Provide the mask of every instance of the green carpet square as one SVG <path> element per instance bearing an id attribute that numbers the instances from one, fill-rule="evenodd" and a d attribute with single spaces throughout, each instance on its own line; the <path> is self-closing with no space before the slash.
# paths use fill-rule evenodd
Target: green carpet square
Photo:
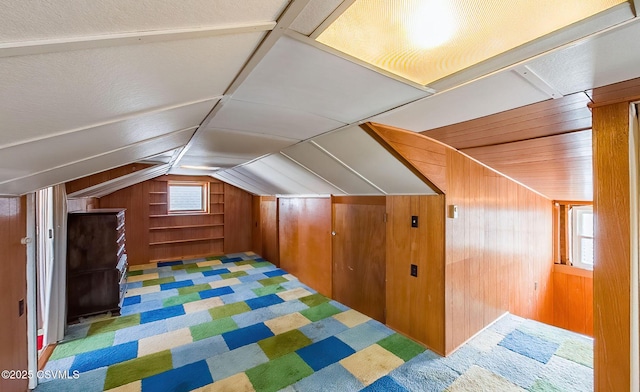
<path id="1" fill-rule="evenodd" d="M 582 342 L 575 340 L 565 340 L 558 349 L 555 354 L 556 355 L 591 368 L 593 368 L 593 344 Z"/>
<path id="2" fill-rule="evenodd" d="M 175 282 L 175 278 L 173 277 L 166 277 L 162 278 L 154 279 L 143 281 L 143 287 L 146 287 L 155 285 L 159 285 L 165 283 L 170 283 Z"/>
<path id="3" fill-rule="evenodd" d="M 377 344 L 394 354 L 406 362 L 408 361 L 417 355 L 425 351 L 425 348 L 413 341 L 399 334 L 393 334 L 377 342 Z"/>
<path id="4" fill-rule="evenodd" d="M 189 327 L 194 341 L 201 340 L 210 337 L 222 334 L 222 333 L 234 330 L 238 328 L 238 327 L 234 320 L 230 317 L 225 317 L 213 321 Z"/>
<path id="5" fill-rule="evenodd" d="M 197 265 L 191 264 L 178 264 L 180 265 L 176 265 L 170 266 L 171 270 L 181 270 L 186 269 L 192 267 L 197 267 Z"/>
<path id="6" fill-rule="evenodd" d="M 287 290 L 278 284 L 273 284 L 275 285 L 271 285 L 260 288 L 252 289 L 252 290 L 256 295 L 261 296 L 278 293 L 279 292 L 285 291 Z"/>
<path id="7" fill-rule="evenodd" d="M 142 275 L 144 271 L 142 270 L 138 270 L 136 271 L 127 271 L 127 276 L 137 276 Z"/>
<path id="8" fill-rule="evenodd" d="M 326 318 L 338 313 L 342 312 L 341 310 L 326 302 L 316 306 L 300 311 L 301 314 L 313 322 Z"/>
<path id="9" fill-rule="evenodd" d="M 312 295 L 300 298 L 300 301 L 310 307 L 314 307 L 330 300 L 326 297 L 320 294 L 314 294 Z"/>
<path id="10" fill-rule="evenodd" d="M 107 371 L 104 387 L 104 391 L 110 389 L 123 385 L 170 370 L 173 368 L 171 351 L 166 350 L 160 352 L 137 358 L 110 366 Z"/>
<path id="11" fill-rule="evenodd" d="M 114 341 L 115 332 L 111 331 L 112 332 L 103 333 L 79 339 L 61 343 L 56 346 L 50 358 L 52 360 L 73 356 L 77 354 L 91 351 L 112 346 Z"/>
<path id="12" fill-rule="evenodd" d="M 167 298 L 163 300 L 163 307 L 167 307 L 175 305 L 179 305 L 190 302 L 197 301 L 201 299 L 198 293 L 191 293 L 184 295 L 180 295 Z"/>
<path id="13" fill-rule="evenodd" d="M 297 329 L 295 329 L 260 341 L 259 340 L 258 344 L 270 359 L 274 359 L 295 351 L 312 343 L 312 341 Z"/>
<path id="14" fill-rule="evenodd" d="M 124 328 L 135 326 L 140 324 L 140 314 L 132 314 L 132 315 L 116 317 L 92 323 L 87 334 L 88 336 L 107 332 L 114 331 Z"/>
<path id="15" fill-rule="evenodd" d="M 252 264 L 253 268 L 256 268 L 269 267 L 274 265 L 269 262 L 256 262 Z"/>
<path id="16" fill-rule="evenodd" d="M 563 391 L 547 381 L 546 380 L 538 379 L 534 384 L 529 390 L 531 392 L 563 392 Z"/>
<path id="17" fill-rule="evenodd" d="M 178 292 L 180 295 L 184 295 L 193 293 L 197 293 L 201 291 L 210 290 L 211 288 L 212 287 L 208 284 L 200 284 L 196 285 L 183 287 L 178 288 Z"/>
<path id="18" fill-rule="evenodd" d="M 262 284 L 264 286 L 269 286 L 271 285 L 283 283 L 289 281 L 281 276 L 275 276 L 277 277 L 273 277 L 259 280 L 257 281 Z"/>
<path id="19" fill-rule="evenodd" d="M 243 313 L 252 310 L 245 302 L 236 302 L 211 309 L 209 311 L 213 319 L 218 319 L 231 316 L 237 314 Z"/>
<path id="20" fill-rule="evenodd" d="M 212 256 L 206 257 L 206 260 L 209 261 L 215 260 L 219 260 L 224 256 L 220 255 L 218 256 Z"/>
<path id="21" fill-rule="evenodd" d="M 238 266 L 252 264 L 256 263 L 255 262 L 255 260 L 242 260 L 244 261 L 239 261 L 232 264 L 236 264 L 234 265 Z"/>
<path id="22" fill-rule="evenodd" d="M 244 271 L 238 271 L 234 272 L 226 273 L 220 275 L 222 279 L 226 279 L 235 278 L 249 275 Z"/>
<path id="23" fill-rule="evenodd" d="M 268 392 L 277 391 L 302 379 L 310 375 L 314 372 L 296 353 L 291 353 L 284 356 L 255 367 L 245 372 L 257 392 Z"/>
<path id="24" fill-rule="evenodd" d="M 191 274 L 192 273 L 196 273 L 200 272 L 211 271 L 213 267 L 209 266 L 199 267 L 197 265 L 193 264 L 194 265 L 190 265 L 189 267 L 185 269 L 187 273 Z"/>

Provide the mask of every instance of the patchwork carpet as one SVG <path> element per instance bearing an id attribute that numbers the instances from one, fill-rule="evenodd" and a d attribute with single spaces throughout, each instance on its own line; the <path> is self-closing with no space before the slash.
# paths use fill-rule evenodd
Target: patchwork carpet
<path id="1" fill-rule="evenodd" d="M 364 315 L 317 293 L 283 270 L 250 252 L 196 260 L 167 262 L 130 267 L 127 292 L 121 316 L 101 319 L 69 326 L 65 341 L 57 346 L 45 368 L 49 377 L 41 379 L 37 391 L 193 391 L 498 391 L 593 391 L 592 339 L 512 315 L 505 316 L 447 358 L 443 358 Z"/>

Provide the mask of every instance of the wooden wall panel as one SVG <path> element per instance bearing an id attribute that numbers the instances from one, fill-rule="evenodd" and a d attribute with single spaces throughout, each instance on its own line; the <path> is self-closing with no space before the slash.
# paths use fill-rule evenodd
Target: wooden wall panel
<path id="1" fill-rule="evenodd" d="M 275 197 L 261 196 L 260 207 L 260 212 L 262 231 L 262 257 L 279 267 L 280 264 L 278 226 L 278 203 Z"/>
<path id="2" fill-rule="evenodd" d="M 591 271 L 559 264 L 555 264 L 553 274 L 554 300 L 553 313 L 553 325 L 579 333 L 591 336 L 593 336 L 593 272 Z"/>
<path id="3" fill-rule="evenodd" d="M 594 285 L 593 289 L 594 301 L 594 353 L 595 391 L 619 391 L 628 390 L 630 385 L 630 223 L 629 210 L 630 206 L 629 183 L 629 102 L 624 102 L 607 106 L 593 107 L 594 203 Z"/>
<path id="4" fill-rule="evenodd" d="M 67 204 L 67 212 L 80 211 L 87 211 L 87 210 L 99 208 L 99 199 L 91 197 L 92 198 L 72 198 L 68 199 Z"/>
<path id="5" fill-rule="evenodd" d="M 637 101 L 640 99 L 640 78 L 633 79 L 601 87 L 593 90 L 592 94 L 593 106 L 601 106 L 616 103 L 624 103 L 628 106 L 628 102 Z"/>
<path id="6" fill-rule="evenodd" d="M 224 212 L 225 216 L 224 227 L 224 252 L 228 253 L 245 252 L 251 250 L 251 242 L 252 234 L 251 230 L 252 224 L 252 199 L 250 194 L 243 190 L 231 185 L 224 183 Z"/>
<path id="7" fill-rule="evenodd" d="M 456 205 L 460 214 L 455 220 L 448 216 L 445 222 L 446 238 L 444 299 L 445 307 L 445 354 L 450 353 L 506 311 L 525 317 L 549 323 L 553 321 L 553 283 L 552 274 L 553 260 L 552 221 L 553 205 L 551 201 L 471 159 L 467 155 L 445 146 L 446 168 L 446 206 Z M 373 124 L 369 125 L 391 149 L 401 145 L 418 146 L 441 145 L 422 135 Z M 398 329 L 406 328 L 408 320 L 398 320 Z M 433 154 L 432 149 L 424 148 L 423 155 Z M 405 156 L 406 160 L 413 165 L 412 156 Z M 396 294 L 390 293 L 388 288 L 387 298 Z M 392 300 L 398 302 L 403 300 L 399 297 Z"/>
<path id="8" fill-rule="evenodd" d="M 66 190 L 68 194 L 111 180 L 153 166 L 152 164 L 133 163 L 87 176 L 82 178 L 71 181 L 66 183 Z"/>
<path id="9" fill-rule="evenodd" d="M 280 262 L 281 267 L 297 277 L 304 283 L 326 296 L 332 296 L 331 205 L 331 198 L 279 198 L 278 203 L 278 222 Z"/>
<path id="10" fill-rule="evenodd" d="M 251 216 L 252 220 L 251 229 L 251 247 L 252 251 L 262 256 L 263 252 L 262 233 L 261 215 L 260 212 L 261 197 L 256 195 L 251 195 Z"/>
<path id="11" fill-rule="evenodd" d="M 0 247 L 2 255 L 2 262 L 0 262 L 0 284 L 2 295 L 0 310 L 0 370 L 28 370 L 27 363 L 26 286 L 26 247 L 20 243 L 21 238 L 26 236 L 26 197 L 14 198 L 0 197 Z M 26 391 L 28 383 L 27 379 L 21 380 L 7 380 L 0 378 L 0 391 Z M 25 313 L 20 317 L 18 312 L 20 299 L 25 301 Z"/>
<path id="12" fill-rule="evenodd" d="M 332 236 L 333 284 L 333 298 L 350 307 L 381 322 L 385 323 L 385 272 L 386 226 L 385 222 L 386 206 L 385 197 L 371 196 L 373 197 L 333 197 L 333 230 L 336 234 Z"/>

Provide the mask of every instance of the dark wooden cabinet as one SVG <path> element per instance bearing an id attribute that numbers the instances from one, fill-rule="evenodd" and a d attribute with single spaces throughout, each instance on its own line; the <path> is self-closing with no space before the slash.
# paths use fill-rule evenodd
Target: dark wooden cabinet
<path id="1" fill-rule="evenodd" d="M 125 209 L 97 209 L 84 212 L 73 212 L 68 214 L 67 235 L 67 321 L 74 321 L 82 317 L 109 312 L 119 314 L 126 287 L 127 256 L 125 245 Z"/>

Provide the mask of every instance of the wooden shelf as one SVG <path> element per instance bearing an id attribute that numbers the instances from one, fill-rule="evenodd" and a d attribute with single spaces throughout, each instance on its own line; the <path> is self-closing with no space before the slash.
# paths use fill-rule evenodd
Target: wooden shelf
<path id="1" fill-rule="evenodd" d="M 149 194 L 167 194 L 167 192 L 165 191 L 150 191 Z"/>
<path id="2" fill-rule="evenodd" d="M 224 215 L 224 213 L 195 213 L 191 214 L 159 214 L 149 215 L 150 218 L 169 217 L 191 216 L 195 216 L 216 215 Z"/>
<path id="3" fill-rule="evenodd" d="M 152 206 L 155 205 L 167 205 L 167 203 L 165 202 L 153 202 L 155 203 L 150 203 L 148 204 Z"/>
<path id="4" fill-rule="evenodd" d="M 194 224 L 192 225 L 168 226 L 154 227 L 150 227 L 149 230 L 165 230 L 178 229 L 191 228 L 212 227 L 224 226 L 224 224 Z"/>
<path id="5" fill-rule="evenodd" d="M 165 241 L 162 241 L 149 243 L 150 246 L 160 245 L 171 244 L 180 243 L 197 242 L 215 240 L 224 239 L 224 237 L 206 237 L 208 238 L 187 239 Z"/>

